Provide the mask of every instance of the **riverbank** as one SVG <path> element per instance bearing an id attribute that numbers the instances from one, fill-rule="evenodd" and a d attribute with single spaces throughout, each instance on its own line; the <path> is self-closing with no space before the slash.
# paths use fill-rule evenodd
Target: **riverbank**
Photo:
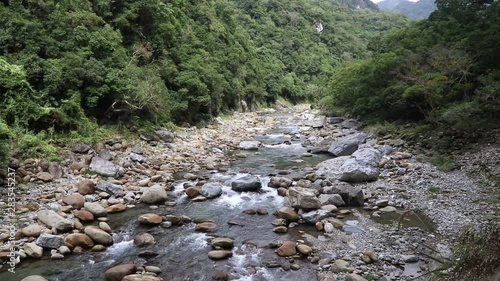
<path id="1" fill-rule="evenodd" d="M 324 117 L 304 106 L 235 114 L 232 118 L 218 119 L 207 128 L 183 128 L 175 132 L 164 129 L 156 131 L 156 136 L 142 135 L 131 141 L 115 137 L 96 144 L 71 144 L 69 158 L 61 163 L 51 163 L 42 159 L 12 160 L 10 164 L 17 174 L 15 253 L 19 258 L 23 277 L 34 274 L 44 275 L 49 281 L 65 274 L 81 274 L 81 280 L 104 277 L 105 270 L 107 280 L 118 280 L 130 273 L 147 273 L 129 280 L 183 280 L 187 278 L 213 278 L 251 280 L 356 280 L 410 280 L 435 268 L 425 245 L 437 250 L 440 256 L 448 257 L 456 235 L 463 227 L 482 221 L 486 213 L 494 215 L 498 211 L 482 201 L 487 189 L 469 176 L 467 168 L 444 173 L 429 163 L 419 161 L 418 149 L 401 139 L 364 133 L 358 121 Z M 494 145 L 482 148 L 488 156 L 483 158 L 464 153 L 462 168 L 478 163 L 466 159 L 492 160 L 485 165 L 494 164 L 498 151 Z M 3 220 L 1 256 L 5 263 L 10 253 L 8 221 Z M 73 270 L 46 266 L 51 263 L 59 267 L 66 261 L 71 264 L 81 264 L 83 260 L 93 260 L 92 264 Z M 6 190 L 2 189 L 3 211 L 7 206 Z M 84 275 L 91 267 L 94 275 Z M 40 266 L 51 269 L 46 271 L 39 270 Z M 6 262 L 1 270 L 9 268 Z M 213 242 L 218 237 L 224 240 Z"/>

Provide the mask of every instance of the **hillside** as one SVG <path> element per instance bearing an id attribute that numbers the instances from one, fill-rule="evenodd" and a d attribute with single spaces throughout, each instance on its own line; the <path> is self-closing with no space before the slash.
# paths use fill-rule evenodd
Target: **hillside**
<path id="1" fill-rule="evenodd" d="M 436 4 L 435 6 L 434 0 L 420 0 L 417 2 L 413 2 L 405 0 L 385 0 L 378 3 L 377 2 L 377 6 L 382 10 L 399 12 L 406 15 L 412 19 L 421 19 L 428 18 L 431 13 L 436 9 Z"/>

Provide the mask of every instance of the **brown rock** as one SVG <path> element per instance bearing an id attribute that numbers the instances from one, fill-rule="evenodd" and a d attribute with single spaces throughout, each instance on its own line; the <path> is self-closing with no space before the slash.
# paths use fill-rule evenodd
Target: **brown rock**
<path id="1" fill-rule="evenodd" d="M 195 229 L 196 231 L 207 232 L 213 232 L 217 228 L 216 224 L 209 222 L 202 222 L 204 223 L 197 224 Z"/>
<path id="2" fill-rule="evenodd" d="M 308 256 L 312 253 L 312 248 L 310 246 L 303 244 L 301 244 L 297 246 L 297 250 L 303 255 Z"/>
<path id="3" fill-rule="evenodd" d="M 276 212 L 276 216 L 280 218 L 282 218 L 290 222 L 296 222 L 299 220 L 299 216 L 298 215 L 293 208 L 287 207 L 281 207 L 283 208 L 279 208 Z"/>
<path id="4" fill-rule="evenodd" d="M 138 220 L 140 224 L 149 225 L 160 225 L 163 220 L 163 218 L 159 215 L 152 213 L 149 213 L 139 216 Z"/>
<path id="5" fill-rule="evenodd" d="M 276 251 L 279 256 L 291 256 L 296 254 L 296 251 L 295 242 L 291 241 L 284 241 L 283 243 Z"/>
<path id="6" fill-rule="evenodd" d="M 63 198 L 63 202 L 68 205 L 73 207 L 75 209 L 79 209 L 83 208 L 85 202 L 85 198 L 80 194 L 78 193 L 74 193 Z"/>
<path id="7" fill-rule="evenodd" d="M 93 181 L 86 179 L 79 182 L 78 187 L 78 192 L 83 195 L 91 194 L 94 193 L 95 189 L 95 185 Z"/>
<path id="8" fill-rule="evenodd" d="M 37 178 L 40 180 L 44 181 L 45 182 L 49 182 L 53 180 L 53 176 L 50 173 L 46 172 L 41 172 L 37 174 Z"/>
<path id="9" fill-rule="evenodd" d="M 94 220 L 94 216 L 91 212 L 84 210 L 79 210 L 74 213 L 75 217 L 76 217 L 82 221 L 85 222 L 89 222 Z"/>
<path id="10" fill-rule="evenodd" d="M 189 188 L 185 189 L 185 192 L 188 197 L 193 198 L 199 195 L 200 195 L 200 190 L 198 188 L 194 187 L 187 187 Z"/>
<path id="11" fill-rule="evenodd" d="M 123 278 L 127 275 L 135 273 L 135 265 L 133 264 L 122 264 L 124 265 L 119 265 L 111 268 L 106 271 L 105 274 L 106 281 L 122 281 Z"/>
<path id="12" fill-rule="evenodd" d="M 160 281 L 163 280 L 159 278 L 151 275 L 141 274 L 131 274 L 133 275 L 128 275 L 123 278 L 122 281 Z"/>
<path id="13" fill-rule="evenodd" d="M 139 234 L 134 237 L 134 244 L 139 247 L 145 247 L 150 245 L 154 245 L 156 242 L 154 238 L 151 234 L 147 233 L 141 233 L 143 234 Z"/>
<path id="14" fill-rule="evenodd" d="M 90 237 L 85 234 L 81 233 L 74 233 L 67 235 L 64 239 L 64 244 L 69 247 L 71 248 L 80 247 L 88 249 L 93 247 L 94 246 L 94 242 Z"/>
<path id="15" fill-rule="evenodd" d="M 211 259 L 218 260 L 222 259 L 226 259 L 232 256 L 232 251 L 226 250 L 213 250 L 208 253 L 208 257 Z"/>
<path id="16" fill-rule="evenodd" d="M 106 208 L 106 211 L 109 213 L 113 213 L 125 211 L 128 208 L 123 204 L 119 203 L 110 206 Z"/>

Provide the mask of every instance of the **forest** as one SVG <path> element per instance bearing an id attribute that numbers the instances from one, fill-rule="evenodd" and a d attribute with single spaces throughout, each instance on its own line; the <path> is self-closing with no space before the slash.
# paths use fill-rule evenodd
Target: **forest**
<path id="1" fill-rule="evenodd" d="M 123 124 L 146 129 L 157 125 L 174 124 L 194 125 L 209 121 L 212 117 L 238 109 L 244 100 L 250 108 L 271 104 L 279 98 L 295 102 L 318 96 L 324 93 L 336 68 L 348 61 L 371 57 L 368 42 L 380 34 L 410 24 L 404 16 L 372 11 L 367 9 L 350 9 L 347 5 L 331 1 L 251 0 L 231 1 L 227 0 L 121 1 L 96 0 L 92 1 L 5 1 L 0 1 L 0 97 L 3 105 L 0 111 L 0 135 L 4 143 L 10 138 L 14 147 L 29 154 L 43 153 L 57 157 L 53 145 L 54 140 L 87 138 L 105 133 L 104 125 L 111 126 Z M 7 148 L 4 144 L 2 154 L 5 158 Z M 322 31 L 316 28 L 321 23 Z"/>

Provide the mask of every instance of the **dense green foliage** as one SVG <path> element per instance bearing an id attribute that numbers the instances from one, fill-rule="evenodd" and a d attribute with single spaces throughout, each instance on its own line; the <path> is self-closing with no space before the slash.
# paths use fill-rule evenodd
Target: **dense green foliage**
<path id="1" fill-rule="evenodd" d="M 0 110 L 0 134 L 4 139 L 10 135 L 19 140 L 30 131 L 38 139 L 61 133 L 71 136 L 94 134 L 97 123 L 124 122 L 139 125 L 146 123 L 162 125 L 166 122 L 188 123 L 193 124 L 221 113 L 239 108 L 243 100 L 252 108 L 258 104 L 273 103 L 279 96 L 297 102 L 323 92 L 329 78 L 337 66 L 348 60 L 368 57 L 370 53 L 367 47 L 369 40 L 395 26 L 402 26 L 407 23 L 404 17 L 361 9 L 351 9 L 346 5 L 333 1 L 312 0 L 306 1 L 278 0 L 210 0 L 206 1 L 192 0 L 59 1 L 47 0 L 33 1 L 5 0 L 0 2 L 0 99 L 4 105 Z M 320 33 L 315 28 L 315 23 L 321 23 L 324 28 Z M 34 142 L 30 139 L 26 147 Z"/>
<path id="2" fill-rule="evenodd" d="M 392 32 L 383 38 L 374 40 L 369 47 L 375 52 L 373 57 L 348 64 L 334 74 L 330 87 L 330 93 L 322 100 L 329 106 L 350 114 L 388 120 L 404 119 L 417 120 L 424 119 L 435 124 L 444 124 L 463 129 L 472 129 L 482 125 L 497 125 L 500 114 L 500 47 L 500 33 L 500 4 L 496 1 L 489 4 L 465 0 L 437 0 L 438 9 L 429 19 L 418 22 L 410 27 Z"/>
<path id="3" fill-rule="evenodd" d="M 434 0 L 420 0 L 416 2 L 412 2 L 407 0 L 385 0 L 376 4 L 381 10 L 398 12 L 406 15 L 412 19 L 421 19 L 428 18 L 431 13 L 436 9 L 436 5 Z"/>

